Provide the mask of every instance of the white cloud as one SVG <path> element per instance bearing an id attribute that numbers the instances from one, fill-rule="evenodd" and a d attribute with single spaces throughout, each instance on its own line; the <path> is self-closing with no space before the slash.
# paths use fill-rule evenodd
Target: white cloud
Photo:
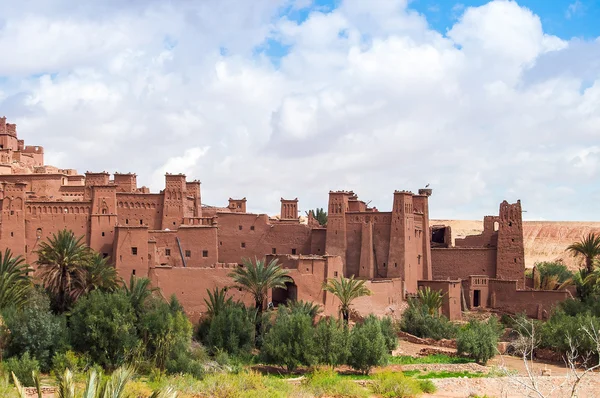
<path id="1" fill-rule="evenodd" d="M 9 10 L 0 26 L 0 112 L 19 125 L 20 136 L 30 144 L 44 145 L 48 161 L 81 170 L 136 172 L 140 183 L 162 190 L 165 172 L 183 172 L 202 181 L 203 200 L 213 205 L 224 205 L 228 197 L 247 196 L 250 210 L 277 213 L 279 197 L 299 197 L 301 209 L 325 206 L 329 189 L 352 189 L 381 210 L 389 209 L 394 189 L 414 189 L 431 182 L 434 192 L 430 205 L 433 217 L 478 217 L 496 212 L 500 201 L 522 199 L 530 217 L 540 219 L 600 219 L 594 195 L 576 195 L 578 191 L 591 192 L 600 172 L 597 144 L 600 134 L 600 59 L 597 42 L 565 41 L 544 32 L 539 17 L 514 2 L 498 0 L 476 8 L 466 8 L 446 36 L 429 29 L 425 17 L 407 9 L 407 1 L 343 1 L 337 9 L 327 13 L 314 8 L 305 22 L 299 23 L 279 15 L 282 9 L 306 7 L 307 2 L 282 0 L 180 2 L 140 1 L 82 1 L 73 10 L 65 0 L 28 0 Z M 277 67 L 254 49 L 274 39 L 290 48 Z"/>

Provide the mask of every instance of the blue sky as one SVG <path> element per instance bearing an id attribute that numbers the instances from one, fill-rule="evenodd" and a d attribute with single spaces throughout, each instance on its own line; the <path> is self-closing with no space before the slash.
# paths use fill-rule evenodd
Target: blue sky
<path id="1" fill-rule="evenodd" d="M 566 39 L 575 37 L 588 39 L 600 36 L 600 2 L 596 0 L 521 0 L 516 2 L 521 6 L 528 8 L 540 17 L 545 32 Z M 453 25 L 466 7 L 475 6 L 481 6 L 489 2 L 484 0 L 466 0 L 457 2 L 444 0 L 413 0 L 409 2 L 411 8 L 425 15 L 431 27 L 443 33 Z"/>

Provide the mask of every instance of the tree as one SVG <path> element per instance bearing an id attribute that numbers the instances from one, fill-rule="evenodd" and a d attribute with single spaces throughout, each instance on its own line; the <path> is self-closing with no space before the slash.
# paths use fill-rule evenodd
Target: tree
<path id="1" fill-rule="evenodd" d="M 418 299 L 423 307 L 427 309 L 427 312 L 431 315 L 437 315 L 443 303 L 443 295 L 441 291 L 437 291 L 431 290 L 428 286 L 423 289 L 418 289 Z"/>
<path id="2" fill-rule="evenodd" d="M 308 217 L 311 213 L 313 217 L 314 218 L 318 221 L 321 226 L 325 226 L 327 223 L 327 212 L 325 212 L 323 208 L 317 208 L 314 210 L 309 210 L 306 214 Z"/>
<path id="3" fill-rule="evenodd" d="M 119 286 L 119 278 L 115 267 L 108 262 L 108 257 L 104 258 L 100 253 L 94 252 L 90 256 L 89 261 L 86 267 L 86 276 L 85 289 L 86 293 L 98 289 L 107 292 L 113 292 L 117 290 Z"/>
<path id="4" fill-rule="evenodd" d="M 230 354 L 236 355 L 242 353 L 248 352 L 252 349 L 255 338 L 255 322 L 256 309 L 248 309 L 239 304 L 232 304 L 222 309 L 210 319 L 206 340 L 212 351 L 219 349 L 223 350 Z"/>
<path id="5" fill-rule="evenodd" d="M 574 274 L 563 264 L 559 262 L 541 262 L 534 265 L 533 275 L 534 289 L 537 290 L 562 290 L 574 283 Z"/>
<path id="6" fill-rule="evenodd" d="M 494 317 L 490 317 L 487 322 L 471 320 L 467 326 L 459 330 L 457 340 L 457 353 L 465 353 L 475 360 L 479 363 L 485 365 L 489 359 L 495 355 L 500 331 L 498 323 Z"/>
<path id="7" fill-rule="evenodd" d="M 297 312 L 305 314 L 309 316 L 314 322 L 317 316 L 323 312 L 322 306 L 316 303 L 299 300 L 301 301 L 291 301 L 286 304 L 286 307 L 292 312 Z"/>
<path id="8" fill-rule="evenodd" d="M 342 326 L 340 321 L 329 317 L 320 320 L 317 325 L 315 331 L 315 342 L 317 359 L 318 363 L 328 365 L 334 367 L 345 363 L 349 355 L 349 333 L 348 329 Z"/>
<path id="9" fill-rule="evenodd" d="M 151 287 L 151 283 L 150 279 L 143 277 L 139 278 L 133 275 L 132 274 L 128 285 L 124 283 L 123 287 L 125 294 L 129 299 L 132 306 L 138 316 L 143 312 L 145 304 L 152 294 L 160 289 Z"/>
<path id="10" fill-rule="evenodd" d="M 220 289 L 217 287 L 215 287 L 212 292 L 207 288 L 208 300 L 205 297 L 204 301 L 207 307 L 206 315 L 210 318 L 212 318 L 220 313 L 224 309 L 234 304 L 232 297 L 226 298 L 226 293 L 227 289 Z"/>
<path id="11" fill-rule="evenodd" d="M 351 278 L 340 277 L 340 279 L 329 279 L 324 285 L 322 289 L 333 294 L 340 300 L 340 312 L 345 323 L 347 324 L 349 320 L 350 309 L 352 301 L 359 297 L 372 295 L 372 293 L 365 285 L 366 280 L 355 280 L 353 275 Z"/>
<path id="12" fill-rule="evenodd" d="M 11 251 L 7 247 L 3 256 L 0 251 L 0 310 L 10 306 L 22 307 L 27 302 L 31 292 L 32 284 L 29 274 L 32 270 L 22 256 L 13 257 Z"/>
<path id="13" fill-rule="evenodd" d="M 363 323 L 355 325 L 350 334 L 350 355 L 348 359 L 348 364 L 355 369 L 368 374 L 373 367 L 383 365 L 387 362 L 387 348 L 384 336 L 382 334 L 380 321 L 374 316 L 370 315 Z"/>
<path id="14" fill-rule="evenodd" d="M 259 318 L 262 313 L 265 301 L 268 295 L 268 290 L 276 288 L 287 289 L 286 282 L 292 282 L 292 280 L 288 275 L 288 270 L 283 269 L 277 264 L 278 260 L 274 259 L 267 264 L 265 260 L 261 260 L 255 259 L 254 263 L 248 259 L 243 259 L 243 266 L 237 268 L 229 275 L 234 281 L 237 287 L 250 293 L 254 299 L 256 308 L 258 312 Z"/>
<path id="15" fill-rule="evenodd" d="M 40 277 L 43 285 L 51 295 L 54 309 L 59 312 L 65 312 L 79 296 L 85 292 L 86 278 L 86 270 L 90 257 L 90 250 L 82 243 L 83 237 L 75 238 L 74 232 L 64 229 L 55 234 L 46 242 L 42 242 L 37 251 Z"/>
<path id="16" fill-rule="evenodd" d="M 600 235 L 596 235 L 595 233 L 590 233 L 581 239 L 581 241 L 572 244 L 568 246 L 566 250 L 570 252 L 573 256 L 577 256 L 584 257 L 585 263 L 585 269 L 587 274 L 594 272 L 595 261 L 600 254 Z"/>

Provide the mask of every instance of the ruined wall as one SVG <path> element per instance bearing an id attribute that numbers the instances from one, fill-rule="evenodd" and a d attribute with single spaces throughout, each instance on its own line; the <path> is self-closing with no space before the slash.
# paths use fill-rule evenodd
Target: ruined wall
<path id="1" fill-rule="evenodd" d="M 530 317 L 541 319 L 547 319 L 551 312 L 552 308 L 560 302 L 565 300 L 571 296 L 568 291 L 546 291 L 524 290 L 517 290 L 517 281 L 499 280 L 489 280 L 491 295 L 490 303 L 492 308 L 514 314 L 525 313 Z"/>
<path id="2" fill-rule="evenodd" d="M 439 280 L 454 279 L 465 279 L 470 275 L 486 275 L 490 277 L 495 277 L 496 267 L 496 260 L 497 250 L 493 248 L 431 248 L 433 279 Z"/>
<path id="3" fill-rule="evenodd" d="M 163 265 L 175 267 L 182 267 L 183 263 L 177 240 L 178 237 L 187 267 L 203 267 L 207 268 L 218 262 L 217 235 L 217 228 L 212 226 L 182 226 L 176 231 L 149 231 L 149 240 L 154 242 L 156 253 L 151 263 L 154 266 Z"/>

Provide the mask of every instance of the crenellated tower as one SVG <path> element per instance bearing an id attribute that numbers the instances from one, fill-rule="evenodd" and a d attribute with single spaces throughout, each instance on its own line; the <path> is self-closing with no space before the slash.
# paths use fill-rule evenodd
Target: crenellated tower
<path id="1" fill-rule="evenodd" d="M 390 228 L 390 240 L 388 260 L 388 268 L 387 277 L 401 277 L 405 282 L 405 288 L 407 292 L 412 293 L 416 292 L 418 279 L 416 266 L 417 262 L 417 257 L 414 238 L 411 242 L 411 237 L 415 228 L 413 208 L 413 196 L 412 192 L 406 191 L 395 191 L 394 196 Z"/>
<path id="2" fill-rule="evenodd" d="M 525 269 L 523 233 L 522 214 L 521 203 L 519 199 L 515 204 L 509 204 L 506 200 L 500 204 L 497 249 L 496 272 L 496 277 L 500 279 L 513 280 L 518 280 L 518 288 L 524 288 L 524 273 Z"/>
<path id="3" fill-rule="evenodd" d="M 346 213 L 348 210 L 348 204 L 349 198 L 354 193 L 346 191 L 329 191 L 329 197 L 327 227 L 326 242 L 326 254 L 331 255 L 336 255 L 341 257 L 344 268 L 344 275 L 348 277 L 346 269 L 346 251 L 347 247 L 346 232 Z"/>
<path id="4" fill-rule="evenodd" d="M 163 210 L 162 229 L 177 229 L 182 224 L 184 215 L 184 204 L 186 189 L 186 176 L 183 174 L 170 174 L 168 173 L 164 176 L 166 180 L 163 199 Z"/>

